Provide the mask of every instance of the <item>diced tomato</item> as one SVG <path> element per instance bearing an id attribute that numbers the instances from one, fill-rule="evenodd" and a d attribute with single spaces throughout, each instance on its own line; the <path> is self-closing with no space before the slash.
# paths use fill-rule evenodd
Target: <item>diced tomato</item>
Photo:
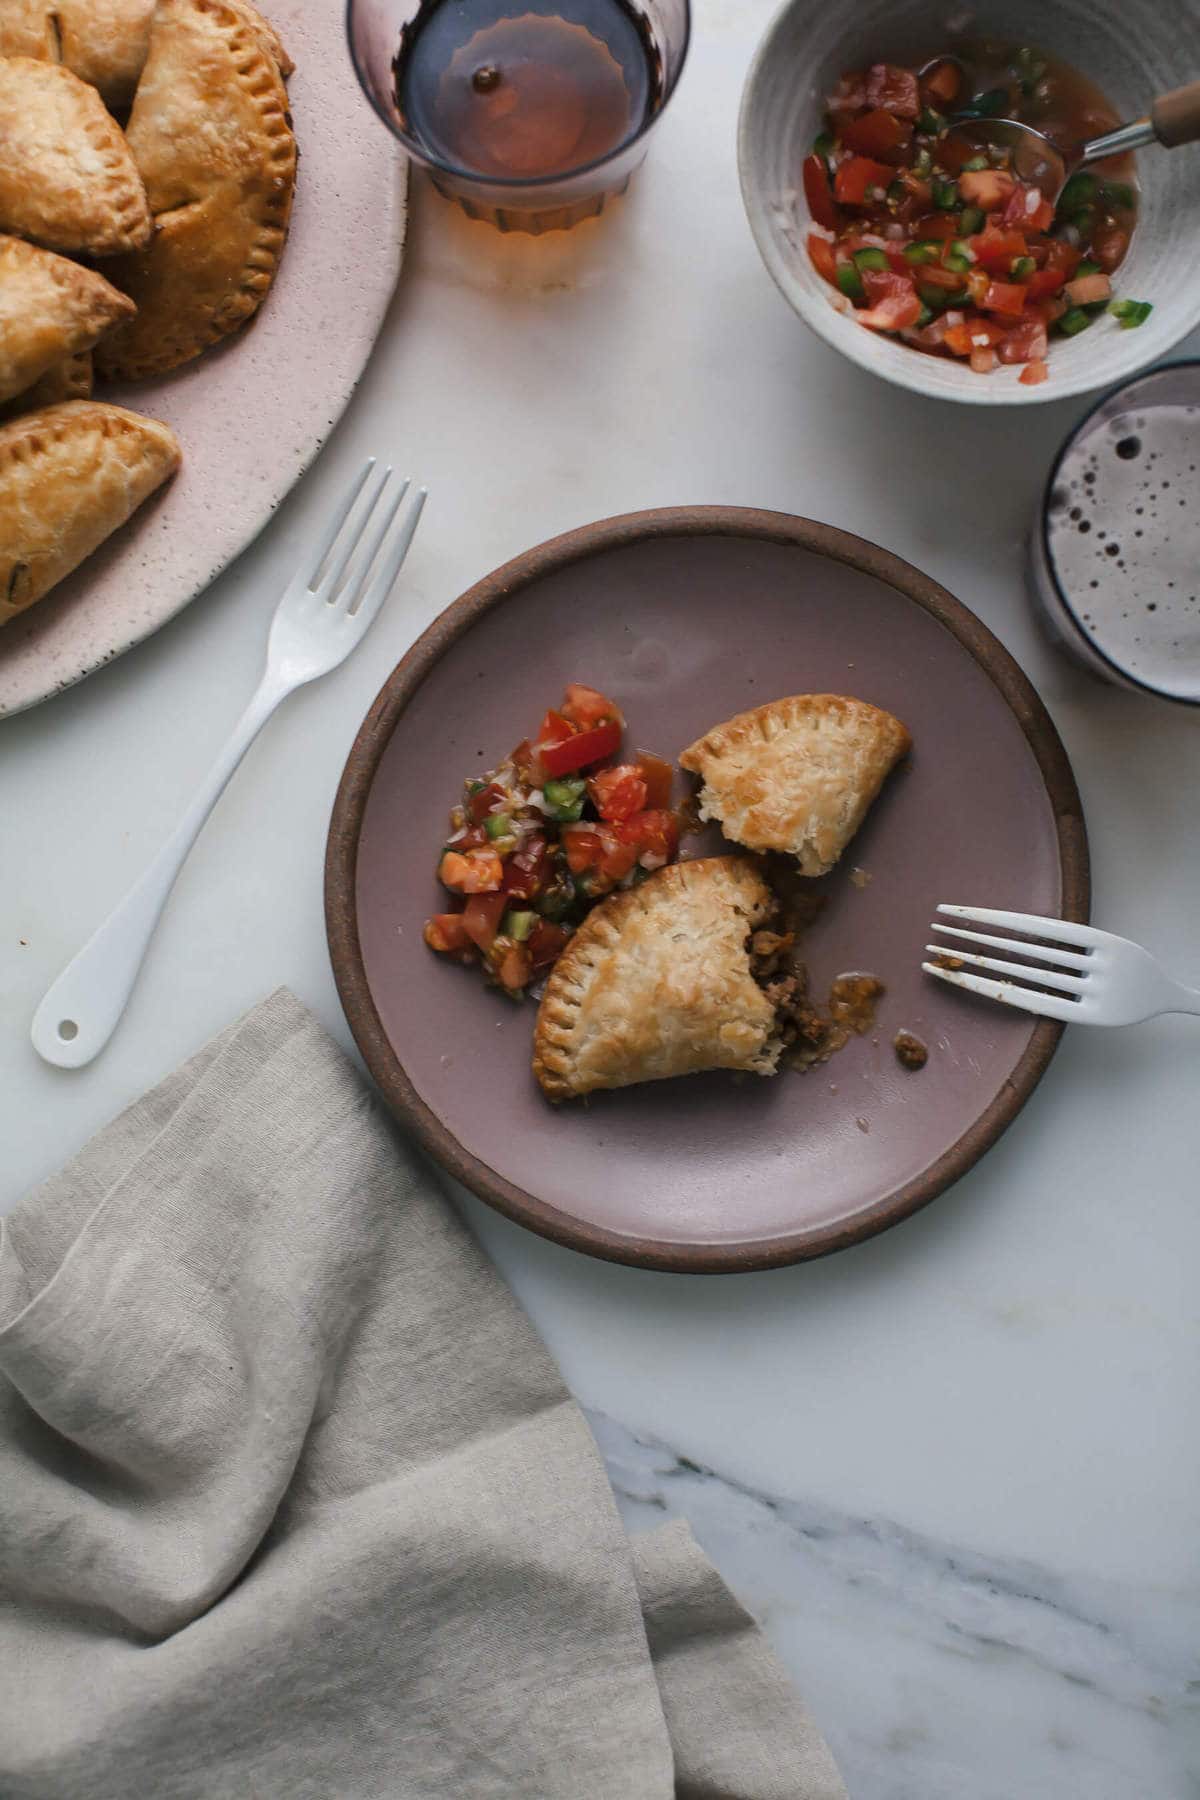
<path id="1" fill-rule="evenodd" d="M 1015 188 L 1015 178 L 1007 171 L 995 169 L 973 170 L 964 169 L 958 178 L 959 192 L 965 202 L 978 206 L 986 212 L 1004 205 Z"/>
<path id="2" fill-rule="evenodd" d="M 915 223 L 912 233 L 914 241 L 936 240 L 941 241 L 952 239 L 960 235 L 959 222 L 957 214 L 946 212 L 935 212 L 920 217 Z"/>
<path id="3" fill-rule="evenodd" d="M 615 883 L 627 876 L 637 863 L 639 853 L 636 845 L 622 842 L 617 834 L 621 827 L 609 827 L 605 834 L 605 848 L 599 864 L 600 875 L 608 882 Z"/>
<path id="4" fill-rule="evenodd" d="M 1049 373 L 1047 363 L 1043 360 L 1033 360 L 1023 368 L 1019 380 L 1022 384 L 1035 385 L 1045 381 Z"/>
<path id="5" fill-rule="evenodd" d="M 840 204 L 861 206 L 866 202 L 869 190 L 886 188 L 893 178 L 893 171 L 887 165 L 863 156 L 853 156 L 838 166 L 834 179 L 834 196 Z"/>
<path id="6" fill-rule="evenodd" d="M 548 777 L 554 778 L 573 773 L 611 756 L 619 747 L 623 725 L 614 718 L 608 721 L 580 731 L 562 743 L 539 749 L 539 759 Z"/>
<path id="7" fill-rule="evenodd" d="M 831 284 L 836 286 L 836 259 L 832 244 L 815 233 L 808 233 L 807 246 L 810 258 L 819 275 Z"/>
<path id="8" fill-rule="evenodd" d="M 531 785 L 540 785 L 543 775 L 529 739 L 524 739 L 515 747 L 509 758 L 521 780 Z"/>
<path id="9" fill-rule="evenodd" d="M 869 103 L 867 98 L 865 74 L 855 72 L 842 75 L 833 94 L 829 98 L 828 109 L 831 113 L 851 115 L 866 109 Z"/>
<path id="10" fill-rule="evenodd" d="M 504 791 L 498 784 L 488 783 L 479 791 L 469 796 L 467 803 L 467 813 L 472 822 L 478 825 L 493 811 L 498 809 L 505 800 Z"/>
<path id="11" fill-rule="evenodd" d="M 1061 270 L 1047 267 L 1035 271 L 1026 284 L 1027 293 L 1031 299 L 1039 299 L 1058 293 L 1064 285 L 1065 277 Z"/>
<path id="12" fill-rule="evenodd" d="M 901 67 L 880 63 L 872 66 L 867 70 L 865 91 L 867 104 L 873 108 L 881 108 L 901 118 L 915 120 L 921 112 L 917 77 L 913 71 Z"/>
<path id="13" fill-rule="evenodd" d="M 564 742 L 574 734 L 574 728 L 571 722 L 558 711 L 551 709 L 545 713 L 535 741 L 535 748 L 539 751 L 545 745 L 554 745 Z"/>
<path id="14" fill-rule="evenodd" d="M 1047 230 L 1053 221 L 1054 209 L 1051 203 L 1043 198 L 1038 189 L 1018 181 L 1002 210 L 1002 227 L 1039 232 Z"/>
<path id="15" fill-rule="evenodd" d="M 1128 249 L 1131 235 L 1129 230 L 1113 221 L 1107 221 L 1098 227 L 1092 237 L 1090 249 L 1091 258 L 1107 273 L 1112 273 L 1122 262 Z"/>
<path id="16" fill-rule="evenodd" d="M 919 93 L 923 103 L 933 110 L 945 113 L 959 96 L 962 83 L 961 72 L 954 62 L 948 59 L 937 64 L 920 78 Z"/>
<path id="17" fill-rule="evenodd" d="M 607 721 L 615 721 L 619 727 L 623 727 L 624 719 L 620 709 L 611 699 L 585 684 L 572 683 L 567 686 L 560 712 L 574 726 L 585 732 Z"/>
<path id="18" fill-rule="evenodd" d="M 661 809 L 651 809 L 642 812 L 624 822 L 619 828 L 619 835 L 623 842 L 634 847 L 637 859 L 645 867 L 659 867 L 670 861 L 678 846 L 678 820 L 672 811 Z"/>
<path id="19" fill-rule="evenodd" d="M 1020 233 L 989 229 L 968 239 L 978 265 L 992 274 L 1008 274 L 1013 260 L 1027 254 L 1026 238 Z"/>
<path id="20" fill-rule="evenodd" d="M 1053 295 L 1044 298 L 1030 301 L 1027 307 L 1027 316 L 1039 319 L 1042 323 L 1048 327 L 1062 317 L 1068 309 L 1068 303 L 1062 295 Z"/>
<path id="21" fill-rule="evenodd" d="M 506 947 L 496 967 L 496 975 L 501 985 L 510 992 L 518 992 L 527 985 L 532 975 L 532 960 L 526 943 L 513 943 Z"/>
<path id="22" fill-rule="evenodd" d="M 466 936 L 484 953 L 490 950 L 499 929 L 500 923 L 509 902 L 509 896 L 504 893 L 488 894 L 479 893 L 469 896 L 464 911 L 460 916 Z"/>
<path id="23" fill-rule="evenodd" d="M 563 829 L 562 838 L 569 870 L 575 875 L 583 874 L 598 866 L 604 851 L 604 839 L 594 826 L 574 825 Z"/>
<path id="24" fill-rule="evenodd" d="M 1083 306 L 1097 303 L 1110 298 L 1112 291 L 1111 282 L 1108 275 L 1102 272 L 1075 276 L 1066 286 L 1065 293 L 1070 303 L 1075 306 Z"/>
<path id="25" fill-rule="evenodd" d="M 485 828 L 481 825 L 476 824 L 464 828 L 460 835 L 456 835 L 453 848 L 463 854 L 470 849 L 487 847 L 490 842 Z"/>
<path id="26" fill-rule="evenodd" d="M 538 970 L 550 966 L 559 956 L 569 940 L 570 934 L 565 928 L 545 920 L 539 920 L 527 941 L 527 945 L 533 970 Z"/>
<path id="27" fill-rule="evenodd" d="M 503 888 L 508 897 L 515 900 L 531 900 L 541 893 L 548 884 L 552 871 L 552 860 L 549 846 L 545 838 L 538 834 L 533 834 L 504 862 Z"/>
<path id="28" fill-rule="evenodd" d="M 830 229 L 836 227 L 837 215 L 825 160 L 814 152 L 805 159 L 802 172 L 805 196 L 812 219 L 817 224 Z"/>
<path id="29" fill-rule="evenodd" d="M 444 954 L 458 953 L 470 949 L 471 939 L 465 928 L 464 914 L 458 913 L 436 914 L 426 922 L 423 932 L 424 940 L 431 949 Z"/>
<path id="30" fill-rule="evenodd" d="M 1082 257 L 1081 250 L 1062 239 L 1054 239 L 1047 245 L 1047 268 L 1061 271 L 1068 280 L 1073 275 Z"/>
<path id="31" fill-rule="evenodd" d="M 498 891 L 503 881 L 503 866 L 500 856 L 493 851 L 475 847 L 464 854 L 450 850 L 443 853 L 438 872 L 441 882 L 453 891 L 468 894 Z"/>
<path id="32" fill-rule="evenodd" d="M 980 374 L 990 373 L 997 365 L 997 353 L 991 346 L 977 346 L 972 349 L 970 355 L 970 366 L 973 372 Z"/>
<path id="33" fill-rule="evenodd" d="M 945 292 L 956 292 L 964 287 L 966 280 L 964 274 L 937 264 L 920 265 L 917 277 L 922 285 L 932 287 Z"/>
<path id="34" fill-rule="evenodd" d="M 1025 288 L 1019 284 L 991 281 L 980 304 L 986 310 L 1006 316 L 1018 316 L 1025 310 Z"/>
<path id="35" fill-rule="evenodd" d="M 589 793 L 601 818 L 606 821 L 618 821 L 626 819 L 645 808 L 647 796 L 646 786 L 636 765 L 622 764 L 600 770 L 588 780 Z"/>
<path id="36" fill-rule="evenodd" d="M 1000 361 L 1007 363 L 1021 363 L 1044 359 L 1048 350 L 1048 338 L 1045 324 L 1039 318 L 1024 320 L 1007 333 L 999 346 Z"/>
<path id="37" fill-rule="evenodd" d="M 646 788 L 646 806 L 651 809 L 665 809 L 670 807 L 674 771 L 671 764 L 664 759 L 650 753 L 638 751 L 636 759 L 638 769 Z"/>
<path id="38" fill-rule="evenodd" d="M 913 128 L 910 122 L 880 108 L 876 108 L 857 117 L 848 123 L 841 134 L 843 142 L 849 150 L 863 156 L 891 163 L 899 162 L 911 143 Z"/>
<path id="39" fill-rule="evenodd" d="M 863 272 L 864 287 L 872 304 L 868 309 L 857 311 L 856 318 L 870 328 L 883 331 L 898 331 L 916 323 L 921 311 L 921 304 L 911 279 L 889 271 L 868 270 Z"/>

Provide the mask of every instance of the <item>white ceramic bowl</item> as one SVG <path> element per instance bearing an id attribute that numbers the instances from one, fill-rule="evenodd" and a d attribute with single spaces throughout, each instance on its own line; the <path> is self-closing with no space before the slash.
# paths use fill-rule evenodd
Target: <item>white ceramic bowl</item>
<path id="1" fill-rule="evenodd" d="M 842 72 L 878 60 L 915 64 L 946 49 L 952 37 L 992 36 L 1045 50 L 1078 68 L 1106 94 L 1124 119 L 1141 115 L 1155 95 L 1197 76 L 1200 0 L 985 0 L 953 9 L 924 0 L 856 0 L 852 7 L 825 0 L 788 0 L 768 29 L 747 77 L 739 123 L 739 165 L 744 203 L 761 253 L 777 285 L 803 320 L 851 360 L 898 385 L 932 396 L 985 405 L 1047 402 L 1125 380 L 1161 357 L 1200 321 L 1200 281 L 1196 280 L 1197 228 L 1200 223 L 1200 146 L 1140 151 L 1141 213 L 1129 254 L 1117 277 L 1118 293 L 1154 303 L 1146 324 L 1128 331 L 1106 316 L 1072 339 L 1052 339 L 1047 382 L 1022 386 L 1019 366 L 1003 366 L 983 377 L 956 360 L 925 355 L 855 323 L 849 305 L 813 269 L 804 243 L 811 223 L 802 189 L 801 166 L 822 126 L 823 100 Z"/>

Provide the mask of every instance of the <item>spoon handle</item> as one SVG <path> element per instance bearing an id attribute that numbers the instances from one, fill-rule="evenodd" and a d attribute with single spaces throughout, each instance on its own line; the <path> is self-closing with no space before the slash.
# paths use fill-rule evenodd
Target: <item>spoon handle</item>
<path id="1" fill-rule="evenodd" d="M 1107 157 L 1128 152 L 1155 143 L 1164 142 L 1153 118 L 1146 117 L 1119 127 L 1101 136 L 1091 140 L 1084 146 L 1079 158 L 1079 166 L 1085 166 Z"/>
<path id="2" fill-rule="evenodd" d="M 1157 139 L 1168 148 L 1200 140 L 1200 81 L 1195 81 L 1157 97 L 1151 109 L 1151 119 Z"/>

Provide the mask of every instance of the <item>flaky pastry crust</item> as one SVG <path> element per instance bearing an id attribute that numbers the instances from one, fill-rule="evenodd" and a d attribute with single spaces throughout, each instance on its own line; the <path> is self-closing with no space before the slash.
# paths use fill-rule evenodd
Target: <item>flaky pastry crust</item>
<path id="1" fill-rule="evenodd" d="M 124 112 L 131 102 L 146 55 L 155 0 L 0 0 L 0 56 L 25 56 L 65 65 L 75 74 L 98 89 L 107 106 L 114 112 Z"/>
<path id="2" fill-rule="evenodd" d="M 143 185 L 124 135 L 95 89 L 63 65 L 24 57 L 0 57 L 0 228 L 55 250 L 109 256 L 149 243 L 153 223 Z"/>
<path id="3" fill-rule="evenodd" d="M 92 347 L 117 320 L 134 314 L 134 304 L 100 275 L 62 256 L 15 237 L 0 235 L 0 403 L 31 389 L 51 368 Z"/>

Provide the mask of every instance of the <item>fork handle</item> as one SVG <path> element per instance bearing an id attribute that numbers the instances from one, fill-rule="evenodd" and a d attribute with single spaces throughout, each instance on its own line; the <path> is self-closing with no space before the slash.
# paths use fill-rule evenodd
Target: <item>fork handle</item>
<path id="1" fill-rule="evenodd" d="M 44 1060 L 63 1069 L 87 1065 L 105 1046 L 124 1012 L 154 930 L 183 862 L 232 775 L 268 718 L 291 690 L 270 676 L 265 676 L 188 809 L 144 873 L 51 986 L 36 1011 L 31 1028 L 33 1047 Z"/>
<path id="2" fill-rule="evenodd" d="M 1200 1016 L 1200 992 L 1186 987 L 1180 984 L 1172 983 L 1172 994 L 1167 1004 L 1162 1008 L 1163 1012 L 1190 1014 Z"/>

